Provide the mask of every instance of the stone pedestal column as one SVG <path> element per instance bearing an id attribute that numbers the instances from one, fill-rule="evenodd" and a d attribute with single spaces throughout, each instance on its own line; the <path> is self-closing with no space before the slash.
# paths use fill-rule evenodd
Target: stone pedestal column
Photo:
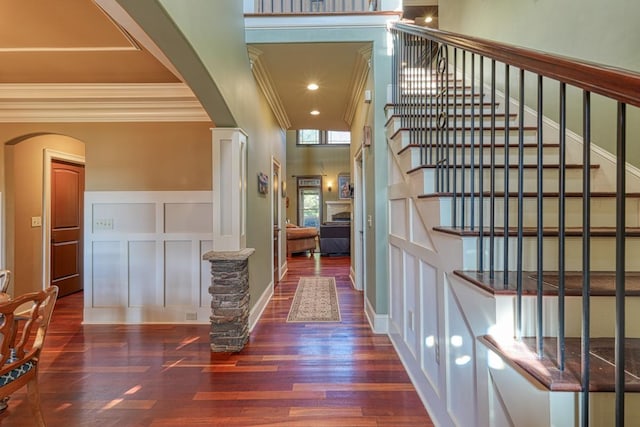
<path id="1" fill-rule="evenodd" d="M 210 261 L 211 265 L 212 281 L 208 291 L 212 297 L 211 307 L 212 311 L 210 336 L 211 350 L 215 352 L 239 352 L 249 339 L 249 291 L 248 258 L 254 252 L 254 248 L 247 248 L 236 252 L 221 252 L 211 251 L 205 254 L 203 258 Z"/>

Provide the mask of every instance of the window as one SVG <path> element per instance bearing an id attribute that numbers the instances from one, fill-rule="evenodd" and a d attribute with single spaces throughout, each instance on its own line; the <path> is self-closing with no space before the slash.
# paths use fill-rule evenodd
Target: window
<path id="1" fill-rule="evenodd" d="M 297 130 L 297 145 L 333 145 L 350 144 L 350 137 L 351 135 L 349 131 L 329 131 L 310 129 Z"/>
<path id="2" fill-rule="evenodd" d="M 327 144 L 350 144 L 350 132 L 344 131 L 327 131 Z"/>
<path id="3" fill-rule="evenodd" d="M 305 227 L 314 227 L 319 228 L 321 222 L 322 206 L 322 178 L 319 176 L 310 176 L 306 177 L 297 177 L 298 197 L 297 203 L 298 205 L 298 224 Z"/>
<path id="4" fill-rule="evenodd" d="M 318 130 L 307 129 L 303 130 L 300 130 L 297 132 L 298 136 L 297 143 L 301 145 L 312 145 L 321 144 L 320 131 Z"/>

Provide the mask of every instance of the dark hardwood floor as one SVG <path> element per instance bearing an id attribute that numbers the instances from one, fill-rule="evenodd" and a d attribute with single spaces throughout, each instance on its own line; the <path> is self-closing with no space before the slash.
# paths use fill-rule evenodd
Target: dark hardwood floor
<path id="1" fill-rule="evenodd" d="M 235 354 L 210 353 L 207 325 L 82 325 L 82 293 L 73 294 L 58 301 L 43 353 L 39 376 L 43 410 L 48 426 L 119 426 L 306 426 L 394 426 L 429 426 L 433 425 L 387 336 L 372 333 L 363 313 L 363 294 L 353 289 L 349 277 L 349 257 L 321 257 L 317 254 L 312 257 L 300 255 L 288 259 L 288 273 L 276 287 L 274 296 L 251 335 L 250 341 L 242 352 Z M 286 318 L 300 276 L 335 276 L 342 318 L 342 323 L 286 323 Z M 8 409 L 0 415 L 0 426 L 33 426 L 25 391 L 21 390 L 10 398 Z"/>

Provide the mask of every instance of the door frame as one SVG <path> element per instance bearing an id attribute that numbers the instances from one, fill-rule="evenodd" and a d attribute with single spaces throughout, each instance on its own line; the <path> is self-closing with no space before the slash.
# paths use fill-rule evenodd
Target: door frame
<path id="1" fill-rule="evenodd" d="M 50 228 L 51 220 L 51 179 L 52 161 L 57 160 L 84 166 L 85 164 L 85 157 L 52 149 L 45 148 L 43 156 L 43 174 L 42 225 L 42 243 L 43 247 L 42 272 L 43 290 L 49 285 L 51 278 L 50 266 L 51 248 L 51 232 Z M 87 225 L 85 224 L 80 237 L 83 243 Z M 84 249 L 81 255 L 84 262 Z M 84 277 L 80 277 L 83 284 L 84 284 Z"/>
<path id="2" fill-rule="evenodd" d="M 353 258 L 354 280 L 354 286 L 357 290 L 366 291 L 366 251 L 365 206 L 365 175 L 364 153 L 361 146 L 356 153 L 353 160 L 354 180 L 353 209 L 353 214 L 354 222 L 353 226 L 354 254 Z M 366 300 L 366 292 L 363 292 L 365 300 Z"/>
<path id="3" fill-rule="evenodd" d="M 271 169 L 271 174 L 272 180 L 277 171 L 278 178 L 281 180 L 278 183 L 272 182 L 271 187 L 272 191 L 278 194 L 272 194 L 271 201 L 271 225 L 277 225 L 279 230 L 278 239 L 278 255 L 277 276 L 279 281 L 282 277 L 282 247 L 283 243 L 282 216 L 282 199 L 281 194 L 282 190 L 281 186 L 283 181 L 282 174 L 282 168 L 280 163 L 276 158 L 272 156 Z M 272 251 L 271 264 L 273 270 L 274 260 L 276 255 L 273 249 L 273 242 L 271 243 Z M 278 213 L 277 224 L 273 217 L 275 209 L 274 200 L 278 207 L 277 211 Z M 276 271 L 272 271 L 272 277 L 274 277 Z M 272 286 L 276 286 L 274 282 Z"/>

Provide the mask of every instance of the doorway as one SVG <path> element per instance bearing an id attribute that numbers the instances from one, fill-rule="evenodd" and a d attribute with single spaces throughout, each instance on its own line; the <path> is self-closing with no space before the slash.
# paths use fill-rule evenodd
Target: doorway
<path id="1" fill-rule="evenodd" d="M 280 163 L 276 160 L 272 158 L 272 213 L 273 235 L 273 282 L 274 286 L 279 282 L 280 272 L 280 252 L 281 241 L 280 237 L 281 231 L 281 209 L 280 186 Z"/>
<path id="2" fill-rule="evenodd" d="M 306 177 L 298 177 L 297 182 L 297 187 L 298 225 L 305 227 L 314 227 L 319 229 L 322 219 L 322 176 L 308 176 Z"/>
<path id="3" fill-rule="evenodd" d="M 83 225 L 84 165 L 80 165 L 52 159 L 51 166 L 51 182 L 50 191 L 51 197 L 50 234 L 51 238 L 50 261 L 50 285 L 55 285 L 59 287 L 59 296 L 63 296 L 83 290 L 82 269 L 83 247 L 82 243 Z"/>
<path id="4" fill-rule="evenodd" d="M 364 291 L 366 257 L 365 250 L 365 229 L 364 227 L 365 221 L 364 217 L 365 213 L 365 186 L 363 156 L 363 151 L 361 148 L 356 155 L 354 161 L 354 192 L 353 197 L 354 207 L 354 258 L 353 262 L 355 275 L 354 280 L 354 285 L 356 289 Z"/>

